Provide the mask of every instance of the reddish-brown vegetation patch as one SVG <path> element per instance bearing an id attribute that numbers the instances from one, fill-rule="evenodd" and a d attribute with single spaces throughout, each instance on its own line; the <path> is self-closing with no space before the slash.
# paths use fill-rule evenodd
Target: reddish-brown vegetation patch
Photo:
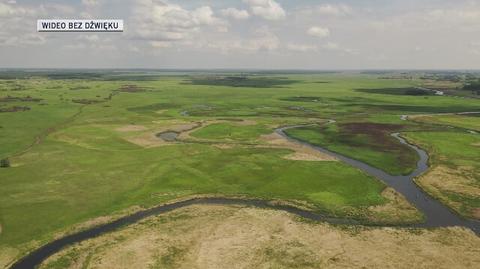
<path id="1" fill-rule="evenodd" d="M 365 123 L 344 123 L 340 125 L 343 134 L 348 136 L 353 135 L 366 135 L 371 142 L 369 146 L 384 151 L 387 149 L 394 150 L 402 150 L 403 146 L 394 138 L 392 138 L 390 134 L 401 130 L 405 127 L 401 125 L 391 124 L 368 123 L 364 122 Z"/>
<path id="2" fill-rule="evenodd" d="M 102 102 L 103 101 L 88 99 L 72 99 L 72 102 L 82 104 L 86 104 L 86 105 L 90 104 L 94 104 Z"/>
<path id="3" fill-rule="evenodd" d="M 336 159 L 326 154 L 319 151 L 315 150 L 310 147 L 297 143 L 293 142 L 275 132 L 268 135 L 263 135 L 259 138 L 263 141 L 267 143 L 268 147 L 277 148 L 284 148 L 289 149 L 295 152 L 282 157 L 289 160 L 308 161 L 336 161 Z M 262 145 L 258 147 L 265 147 Z"/>
<path id="4" fill-rule="evenodd" d="M 350 133 L 356 133 L 372 135 L 378 135 L 389 134 L 393 132 L 401 130 L 405 126 L 394 124 L 387 124 L 373 123 L 364 122 L 360 123 L 344 123 L 340 125 L 344 131 L 346 131 Z"/>
<path id="5" fill-rule="evenodd" d="M 86 86 L 73 86 L 75 87 L 70 87 L 70 90 L 74 90 L 72 91 L 79 90 L 83 90 L 90 89 L 90 87 Z"/>
<path id="6" fill-rule="evenodd" d="M 144 92 L 147 90 L 143 87 L 140 87 L 136 85 L 124 85 L 120 87 L 118 91 L 123 92 Z"/>

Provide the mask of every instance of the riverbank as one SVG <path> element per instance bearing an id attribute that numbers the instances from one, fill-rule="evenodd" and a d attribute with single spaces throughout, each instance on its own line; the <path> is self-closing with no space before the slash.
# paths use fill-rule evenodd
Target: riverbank
<path id="1" fill-rule="evenodd" d="M 78 243 L 88 239 L 93 238 L 105 233 L 113 231 L 125 225 L 132 224 L 145 218 L 154 215 L 196 204 L 219 204 L 223 205 L 238 204 L 281 210 L 292 213 L 307 219 L 318 221 L 326 221 L 335 224 L 362 224 L 353 220 L 330 218 L 310 211 L 286 204 L 276 203 L 270 203 L 264 200 L 244 199 L 214 198 L 196 198 L 164 205 L 141 211 L 105 224 L 60 238 L 34 251 L 13 265 L 11 269 L 24 268 L 33 268 L 47 258 L 65 247 L 74 243 Z M 412 203 L 418 208 L 422 210 L 426 217 L 426 222 L 410 226 L 412 227 L 425 227 L 427 228 L 438 227 L 461 226 L 472 229 L 477 235 L 480 231 L 480 223 L 474 221 L 462 219 L 439 202 L 431 198 L 414 183 L 413 178 L 425 172 L 428 168 L 428 157 L 427 153 L 414 145 L 410 144 L 397 133 L 391 134 L 402 143 L 414 149 L 419 155 L 420 159 L 415 170 L 409 176 L 392 176 L 378 169 L 356 160 L 350 158 L 287 136 L 284 131 L 298 126 L 291 126 L 287 127 L 279 128 L 275 131 L 286 138 L 308 146 L 314 149 L 330 155 L 379 179 L 402 194 Z"/>
<path id="2" fill-rule="evenodd" d="M 478 261 L 480 246 L 480 238 L 463 228 L 416 229 L 390 228 L 380 228 L 357 226 L 335 226 L 329 224 L 305 221 L 291 214 L 282 211 L 232 205 L 193 205 L 161 215 L 150 217 L 138 223 L 64 249 L 47 260 L 40 268 L 114 268 L 118 269 L 129 268 L 288 268 L 296 267 L 307 268 L 337 268 L 356 267 L 360 264 L 368 268 L 413 268 L 420 264 L 429 268 L 474 268 Z"/>

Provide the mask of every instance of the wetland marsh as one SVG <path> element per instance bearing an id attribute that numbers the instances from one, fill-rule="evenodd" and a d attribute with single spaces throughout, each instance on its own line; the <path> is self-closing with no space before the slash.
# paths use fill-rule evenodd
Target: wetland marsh
<path id="1" fill-rule="evenodd" d="M 107 71 L 90 77 L 24 72 L 25 79 L 13 79 L 5 75 L 0 81 L 0 108 L 9 112 L 0 113 L 0 159 L 9 160 L 9 167 L 0 168 L 0 267 L 8 267 L 26 254 L 62 236 L 163 204 L 195 197 L 216 197 L 278 202 L 325 218 L 346 220 L 357 225 L 434 227 L 460 225 L 464 222 L 473 223 L 479 219 L 480 153 L 480 135 L 466 131 L 477 130 L 476 117 L 462 112 L 480 112 L 479 100 L 447 96 L 419 95 L 407 90 L 392 95 L 390 89 L 406 89 L 422 86 L 422 80 L 383 79 L 378 76 L 357 73 L 282 74 L 217 75 L 173 75 L 159 73 L 146 79 L 117 75 L 113 80 Z M 442 212 L 452 214 L 458 221 L 437 225 L 428 225 L 433 215 L 426 211 L 428 207 L 414 200 L 428 197 Z M 303 126 L 285 131 L 288 135 L 303 142 L 341 154 L 333 157 L 275 134 L 275 130 L 282 126 Z M 392 177 L 390 181 L 346 162 L 342 157 L 359 161 Z M 389 134 L 398 132 L 411 144 L 417 145 L 428 153 L 428 171 L 425 157 L 416 149 Z M 411 195 L 401 187 L 406 179 L 417 194 Z M 26 107 L 30 109 L 10 111 L 10 107 Z"/>

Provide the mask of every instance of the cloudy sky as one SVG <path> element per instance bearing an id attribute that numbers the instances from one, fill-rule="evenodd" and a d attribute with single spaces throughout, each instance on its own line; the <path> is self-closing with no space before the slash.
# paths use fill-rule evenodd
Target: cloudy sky
<path id="1" fill-rule="evenodd" d="M 480 69 L 480 0 L 135 0 L 0 0 L 0 67 L 69 68 L 244 68 L 267 69 Z M 124 19 L 126 30 L 122 33 L 36 33 L 36 19 Z"/>

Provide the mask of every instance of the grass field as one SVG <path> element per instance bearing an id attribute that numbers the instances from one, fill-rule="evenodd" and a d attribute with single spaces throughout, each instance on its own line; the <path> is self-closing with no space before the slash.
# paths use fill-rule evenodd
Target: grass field
<path id="1" fill-rule="evenodd" d="M 428 150 L 432 156 L 431 161 L 432 169 L 418 180 L 419 184 L 430 193 L 440 199 L 465 217 L 480 219 L 480 136 L 476 132 L 480 130 L 480 123 L 478 114 L 469 114 L 467 115 L 421 115 L 413 117 L 413 121 L 431 124 L 438 126 L 449 126 L 448 131 L 436 132 L 418 132 L 406 133 L 409 138 Z"/>
<path id="2" fill-rule="evenodd" d="M 415 169 L 418 158 L 417 153 L 407 146 L 400 144 L 398 140 L 391 136 L 390 133 L 399 131 L 404 127 L 400 125 L 369 123 L 333 123 L 325 126 L 317 127 L 305 127 L 287 130 L 287 133 L 291 136 L 304 141 L 327 148 L 335 152 L 354 157 L 359 160 L 381 169 L 393 175 L 408 174 Z"/>
<path id="3" fill-rule="evenodd" d="M 264 126 L 259 125 L 247 126 L 236 126 L 232 124 L 226 123 L 219 123 L 217 124 L 213 124 L 192 133 L 191 135 L 198 138 L 221 140 L 226 139 L 236 141 L 250 141 L 258 139 L 262 135 L 267 134 L 273 132 Z"/>
<path id="4" fill-rule="evenodd" d="M 467 129 L 475 131 L 480 132 L 480 119 L 479 114 L 471 114 L 469 115 L 424 115 L 414 116 L 413 120 L 426 123 L 430 123 L 434 124 L 452 126 Z"/>
<path id="5" fill-rule="evenodd" d="M 195 195 L 210 195 L 241 196 L 307 202 L 316 210 L 329 215 L 353 218 L 368 222 L 403 222 L 421 219 L 413 209 L 400 220 L 397 213 L 403 209 L 394 205 L 388 213 L 372 210 L 392 203 L 385 195 L 385 185 L 360 171 L 337 161 L 317 161 L 283 158 L 292 153 L 292 148 L 272 147 L 264 137 L 279 126 L 321 122 L 334 118 L 338 123 L 294 130 L 290 134 L 369 163 L 394 174 L 408 173 L 414 166 L 416 156 L 409 149 L 398 144 L 389 136 L 388 132 L 433 127 L 430 123 L 400 121 L 400 116 L 444 112 L 480 111 L 478 100 L 438 96 L 421 96 L 402 94 L 374 93 L 375 89 L 405 89 L 417 82 L 408 80 L 385 80 L 373 75 L 357 74 L 328 74 L 256 75 L 240 79 L 232 74 L 226 77 L 171 75 L 113 74 L 106 72 L 90 74 L 6 74 L 0 83 L 0 159 L 8 159 L 11 166 L 0 170 L 0 268 L 34 247 L 51 240 L 55 235 L 89 220 L 138 207 L 148 207 L 179 198 Z M 440 139 L 429 141 L 430 133 L 414 133 L 411 138 L 430 149 L 443 150 L 442 139 L 450 140 L 450 133 L 432 131 Z M 478 154 L 478 147 L 464 145 L 453 159 L 460 162 Z M 156 134 L 169 130 L 181 133 L 177 142 L 162 141 Z M 478 207 L 478 194 L 469 203 L 470 211 Z M 461 163 L 451 167 L 471 166 L 478 175 L 478 165 Z M 474 142 L 478 135 L 471 134 L 468 139 Z"/>

